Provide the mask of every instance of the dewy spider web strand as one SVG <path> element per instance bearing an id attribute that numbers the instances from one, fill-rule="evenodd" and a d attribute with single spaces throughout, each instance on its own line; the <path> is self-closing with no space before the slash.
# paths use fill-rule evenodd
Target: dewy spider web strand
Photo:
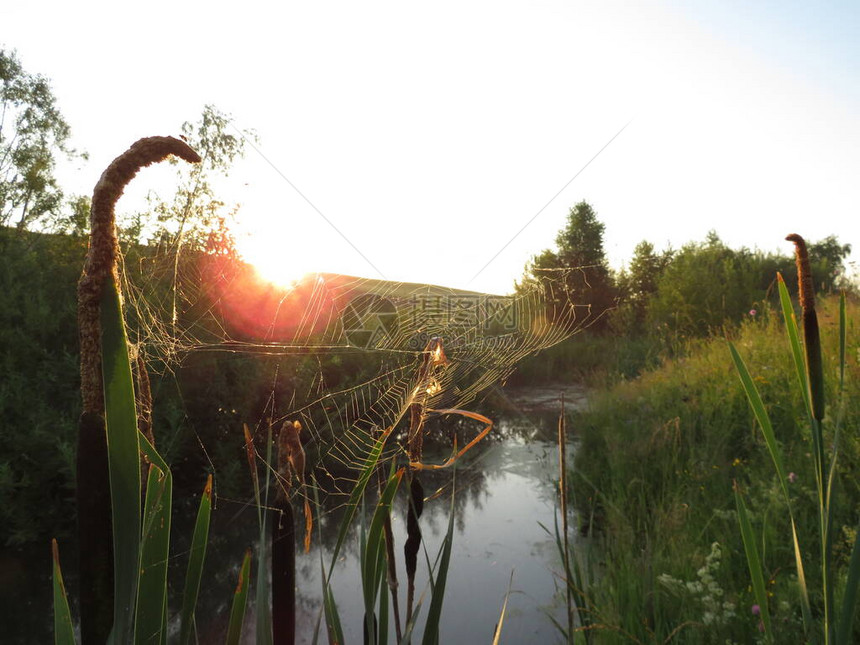
<path id="1" fill-rule="evenodd" d="M 318 364 L 313 376 L 254 418 L 241 420 L 258 429 L 289 420 L 301 421 L 309 470 L 322 467 L 337 488 L 348 491 L 352 473 L 359 469 L 374 443 L 375 432 L 408 425 L 408 410 L 420 394 L 427 410 L 463 410 L 491 385 L 504 382 L 523 358 L 556 344 L 600 317 L 585 304 L 570 302 L 567 278 L 574 269 L 549 273 L 535 289 L 513 296 L 496 296 L 435 286 L 326 274 L 310 274 L 289 290 L 262 282 L 251 268 L 224 249 L 189 250 L 179 245 L 164 244 L 128 252 L 122 272 L 129 321 L 137 347 L 149 358 L 155 358 L 168 374 L 190 355 L 204 351 L 289 358 L 314 357 Z M 359 382 L 336 388 L 326 382 L 324 367 L 339 357 L 366 359 L 376 370 Z M 429 384 L 418 382 L 424 348 L 431 338 L 441 338 L 448 361 Z M 244 443 L 241 422 L 235 428 L 236 455 L 239 460 Z M 382 458 L 390 459 L 403 449 L 396 441 L 389 441 Z"/>

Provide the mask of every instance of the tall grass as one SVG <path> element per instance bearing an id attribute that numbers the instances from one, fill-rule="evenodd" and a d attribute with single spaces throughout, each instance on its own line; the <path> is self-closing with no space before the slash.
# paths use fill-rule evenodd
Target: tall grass
<path id="1" fill-rule="evenodd" d="M 765 309 L 725 332 L 747 361 L 780 444 L 787 480 L 779 481 L 758 424 L 750 414 L 748 401 L 722 339 L 716 338 L 689 346 L 684 357 L 666 361 L 661 367 L 592 397 L 590 409 L 574 416 L 580 440 L 572 476 L 582 530 L 595 530 L 598 573 L 588 591 L 597 621 L 608 628 L 601 632 L 601 642 L 662 642 L 669 637 L 685 642 L 748 642 L 758 637 L 761 616 L 752 613 L 755 599 L 745 558 L 727 557 L 728 553 L 743 553 L 733 481 L 741 487 L 755 532 L 774 624 L 784 642 L 804 642 L 803 612 L 797 594 L 796 562 L 789 517 L 782 483 L 788 487 L 800 545 L 819 543 L 816 471 L 807 456 L 814 450 L 807 430 L 809 417 L 803 398 L 790 396 L 798 380 L 793 353 L 784 351 L 785 326 L 776 313 Z M 860 507 L 860 490 L 851 477 L 838 490 L 843 503 L 833 509 L 831 536 L 836 567 L 843 573 L 854 543 L 855 509 Z M 860 422 L 857 375 L 857 341 L 849 335 L 845 341 L 844 402 L 839 412 L 845 429 Z M 839 303 L 830 297 L 819 304 L 823 363 L 837 365 L 840 352 Z M 860 443 L 843 432 L 836 474 L 848 474 L 860 467 Z M 806 570 L 812 612 L 824 606 L 820 586 L 821 570 Z M 824 372 L 826 392 L 837 392 L 840 386 L 836 369 Z M 859 314 L 856 302 L 846 301 L 846 324 Z M 834 437 L 824 424 L 825 445 Z M 835 585 L 839 590 L 846 582 L 839 576 Z"/>
<path id="2" fill-rule="evenodd" d="M 845 385 L 846 305 L 844 292 L 840 300 L 838 323 L 838 375 L 837 403 L 828 417 L 830 449 L 825 448 L 825 381 L 820 334 L 808 257 L 805 242 L 797 234 L 787 238 L 796 244 L 803 334 L 804 343 L 801 350 L 797 323 L 784 282 L 780 276 L 779 286 L 789 343 L 802 399 L 807 410 L 811 459 L 816 489 L 818 550 L 799 543 L 791 497 L 788 490 L 788 476 L 783 465 L 782 451 L 758 390 L 738 351 L 730 343 L 730 349 L 744 389 L 760 426 L 785 500 L 795 555 L 800 606 L 803 614 L 806 637 L 828 643 L 853 643 L 852 630 L 858 586 L 860 582 L 860 544 L 855 538 L 849 565 L 844 573 L 845 584 L 841 609 L 836 606 L 837 571 L 834 565 L 834 534 L 837 527 L 834 522 L 837 509 L 836 482 L 835 478 L 841 450 L 840 440 L 842 416 L 839 412 Z M 764 631 L 770 642 L 776 636 L 771 622 L 761 563 L 755 544 L 755 539 L 741 493 L 737 491 L 738 509 L 745 549 Z M 820 610 L 814 614 L 809 603 L 809 591 L 803 564 L 804 560 L 817 562 L 820 578 Z"/>

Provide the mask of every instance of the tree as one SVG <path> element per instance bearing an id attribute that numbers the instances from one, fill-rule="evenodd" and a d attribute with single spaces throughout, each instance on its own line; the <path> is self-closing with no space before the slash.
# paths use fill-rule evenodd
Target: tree
<path id="1" fill-rule="evenodd" d="M 215 106 L 206 105 L 199 120 L 195 122 L 184 122 L 181 128 L 182 136 L 203 160 L 194 166 L 180 165 L 174 159 L 170 163 L 177 165 L 178 189 L 168 200 L 155 195 L 150 195 L 148 212 L 135 214 L 122 220 L 123 238 L 127 241 L 140 241 L 144 237 L 151 241 L 198 248 L 205 246 L 210 231 L 219 227 L 235 213 L 236 207 L 230 208 L 217 197 L 213 182 L 219 176 L 227 176 L 235 161 L 244 156 L 246 139 L 257 139 L 252 131 L 230 133 L 232 116 L 221 112 Z"/>
<path id="2" fill-rule="evenodd" d="M 56 154 L 61 153 L 71 156 L 77 153 L 67 146 L 71 130 L 56 105 L 56 101 L 48 80 L 40 75 L 31 75 L 24 70 L 15 53 L 0 49 L 0 225 L 7 226 L 13 224 L 21 230 L 49 215 L 57 215 L 63 204 L 63 194 L 54 177 Z"/>
<path id="3" fill-rule="evenodd" d="M 645 322 L 650 301 L 657 292 L 658 281 L 674 257 L 674 251 L 669 249 L 657 254 L 652 243 L 644 239 L 635 247 L 633 256 L 627 268 L 619 271 L 614 277 L 619 306 L 612 313 L 611 326 L 615 334 L 626 336 L 646 334 Z"/>
<path id="4" fill-rule="evenodd" d="M 540 286 L 549 306 L 558 313 L 562 308 L 571 306 L 588 309 L 592 318 L 602 315 L 614 306 L 616 298 L 616 290 L 607 262 L 603 245 L 604 224 L 598 220 L 593 208 L 583 200 L 570 209 L 566 226 L 556 236 L 557 251 L 545 250 L 528 263 L 524 279 L 516 286 L 519 290 Z"/>

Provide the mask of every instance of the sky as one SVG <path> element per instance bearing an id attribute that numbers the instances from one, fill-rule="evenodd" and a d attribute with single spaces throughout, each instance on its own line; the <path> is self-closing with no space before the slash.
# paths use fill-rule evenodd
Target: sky
<path id="1" fill-rule="evenodd" d="M 0 46 L 16 50 L 25 70 L 50 77 L 60 108 L 73 129 L 73 145 L 88 152 L 90 161 L 63 165 L 59 173 L 66 192 L 89 194 L 103 168 L 140 136 L 178 133 L 182 122 L 196 120 L 207 103 L 231 115 L 238 129 L 255 129 L 260 142 L 219 189 L 227 201 L 240 203 L 236 232 L 244 257 L 288 278 L 316 270 L 493 292 L 509 293 L 530 257 L 553 245 L 572 205 L 586 199 L 605 225 L 604 243 L 610 265 L 621 269 L 644 238 L 660 249 L 701 241 L 714 229 L 728 245 L 792 253 L 786 234 L 797 232 L 812 242 L 832 234 L 860 249 L 860 2 L 555 2 L 369 2 L 281 3 L 155 2 L 132 4 L 6 0 L 0 7 Z M 132 211 L 146 190 L 165 181 L 147 169 L 118 207 Z"/>

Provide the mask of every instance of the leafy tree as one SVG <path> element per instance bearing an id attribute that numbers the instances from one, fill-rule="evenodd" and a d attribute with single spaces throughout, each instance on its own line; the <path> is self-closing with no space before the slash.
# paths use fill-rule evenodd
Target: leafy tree
<path id="1" fill-rule="evenodd" d="M 28 74 L 23 68 L 15 52 L 0 49 L 0 226 L 16 225 L 20 230 L 50 215 L 57 215 L 63 204 L 63 194 L 54 177 L 56 154 L 61 153 L 71 156 L 77 153 L 67 146 L 71 130 L 56 105 L 56 100 L 48 81 L 44 76 Z"/>
<path id="2" fill-rule="evenodd" d="M 817 242 L 810 244 L 808 248 L 815 289 L 824 292 L 830 292 L 836 289 L 848 286 L 845 276 L 844 261 L 851 251 L 851 244 L 840 244 L 836 236 L 831 235 Z"/>
<path id="3" fill-rule="evenodd" d="M 796 293 L 796 275 L 793 258 L 789 255 L 766 253 L 745 248 L 732 249 L 725 245 L 715 233 L 711 231 L 703 243 L 692 243 L 684 246 L 664 269 L 657 280 L 656 289 L 647 306 L 647 319 L 652 329 L 663 327 L 676 334 L 700 336 L 720 327 L 727 321 L 738 321 L 765 301 L 776 302 L 775 282 L 777 271 L 785 277 L 791 293 Z M 850 245 L 842 245 L 832 236 L 808 245 L 815 287 L 818 291 L 831 291 L 838 287 L 843 270 L 843 261 L 850 251 Z"/>
<path id="4" fill-rule="evenodd" d="M 617 310 L 613 313 L 612 324 L 614 330 L 622 335 L 641 334 L 645 331 L 644 323 L 649 302 L 657 290 L 658 281 L 672 260 L 674 253 L 670 248 L 659 255 L 655 252 L 653 244 L 644 239 L 636 247 L 628 268 L 619 272 L 615 279 L 620 304 Z"/>
<path id="5" fill-rule="evenodd" d="M 151 193 L 147 212 L 123 218 L 120 224 L 125 241 L 138 242 L 145 238 L 160 244 L 201 248 L 205 245 L 211 230 L 220 227 L 235 214 L 236 207 L 229 208 L 217 195 L 213 183 L 219 176 L 227 177 L 234 162 L 244 156 L 246 139 L 257 139 L 253 131 L 231 132 L 231 117 L 211 105 L 206 105 L 199 120 L 195 122 L 185 122 L 181 128 L 182 135 L 202 158 L 201 163 L 190 166 L 173 160 L 169 162 L 177 167 L 178 188 L 168 200 Z"/>
<path id="6" fill-rule="evenodd" d="M 537 286 L 543 289 L 547 302 L 558 311 L 563 306 L 588 307 L 592 316 L 602 315 L 614 306 L 616 298 L 616 290 L 605 255 L 603 240 L 605 225 L 599 221 L 592 207 L 583 200 L 570 209 L 566 226 L 556 236 L 557 251 L 545 250 L 530 261 L 526 268 L 526 273 L 521 283 L 516 286 L 520 290 Z"/>

